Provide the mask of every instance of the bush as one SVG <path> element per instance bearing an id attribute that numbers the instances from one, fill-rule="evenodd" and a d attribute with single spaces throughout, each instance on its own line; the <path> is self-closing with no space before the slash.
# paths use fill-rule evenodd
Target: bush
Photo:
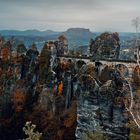
<path id="1" fill-rule="evenodd" d="M 81 140 L 107 140 L 107 138 L 102 132 L 101 133 L 99 129 L 98 131 L 94 132 L 95 133 L 91 132 L 83 133 L 82 136 Z"/>

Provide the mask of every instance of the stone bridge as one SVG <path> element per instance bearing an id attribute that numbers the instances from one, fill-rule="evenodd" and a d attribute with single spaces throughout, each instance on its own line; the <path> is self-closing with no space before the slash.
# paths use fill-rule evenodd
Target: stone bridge
<path id="1" fill-rule="evenodd" d="M 108 59 L 104 60 L 99 60 L 100 63 L 108 65 L 115 65 L 122 64 L 127 67 L 129 71 L 129 75 L 132 76 L 133 69 L 137 66 L 137 65 L 136 61 L 120 60 L 111 60 Z"/>
<path id="2" fill-rule="evenodd" d="M 111 59 L 100 59 L 96 60 L 96 61 L 91 59 L 90 57 L 84 56 L 77 56 L 79 57 L 75 56 L 63 55 L 64 56 L 59 56 L 59 58 L 64 59 L 70 59 L 74 61 L 75 62 L 79 61 L 80 60 L 84 61 L 85 63 L 92 62 L 93 62 L 94 66 L 97 60 L 97 62 L 99 62 L 104 65 L 104 64 L 109 66 L 110 65 L 115 65 L 122 64 L 128 68 L 130 76 L 132 74 L 132 70 L 138 65 L 136 61 L 132 60 L 125 60 Z"/>

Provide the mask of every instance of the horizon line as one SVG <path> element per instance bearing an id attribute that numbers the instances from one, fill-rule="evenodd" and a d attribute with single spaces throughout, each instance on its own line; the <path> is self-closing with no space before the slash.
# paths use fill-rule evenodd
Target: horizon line
<path id="1" fill-rule="evenodd" d="M 17 29 L 11 28 L 7 29 L 9 28 L 4 29 L 0 29 L 0 31 L 22 31 L 20 32 L 29 31 L 34 31 L 32 30 L 42 32 L 48 31 L 59 32 L 64 32 L 70 29 L 89 29 L 90 32 L 95 33 L 93 32 L 97 33 L 110 32 L 126 33 L 137 33 L 134 31 L 111 31 L 107 30 L 101 31 L 94 30 L 94 31 L 89 28 L 82 27 L 84 28 L 80 27 L 73 27 L 69 28 L 66 28 L 68 29 L 61 31 L 63 30 L 59 31 L 61 30 L 57 31 L 59 30 L 48 29 L 44 30 L 38 29 L 28 29 L 30 28 L 26 29 Z"/>

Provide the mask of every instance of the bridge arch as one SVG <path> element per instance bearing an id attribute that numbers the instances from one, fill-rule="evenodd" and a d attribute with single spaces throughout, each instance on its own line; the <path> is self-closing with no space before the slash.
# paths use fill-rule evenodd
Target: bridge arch
<path id="1" fill-rule="evenodd" d="M 128 69 L 127 65 L 123 64 L 119 63 L 121 64 L 116 64 L 115 68 L 119 71 L 120 71 L 121 74 L 125 77 L 129 77 L 129 67 Z"/>

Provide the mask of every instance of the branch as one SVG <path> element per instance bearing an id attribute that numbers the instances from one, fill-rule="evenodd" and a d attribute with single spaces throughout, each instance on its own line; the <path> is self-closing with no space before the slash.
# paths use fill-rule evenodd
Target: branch
<path id="1" fill-rule="evenodd" d="M 140 125 L 136 119 L 136 118 L 132 111 L 133 107 L 133 101 L 134 103 L 133 99 L 134 101 L 134 96 L 132 90 L 132 88 L 129 82 L 126 80 L 128 84 L 130 91 L 131 98 L 130 107 L 128 109 L 126 106 L 126 110 L 129 111 L 134 121 L 138 128 L 140 128 Z M 138 117 L 139 117 L 139 116 L 138 115 Z"/>

